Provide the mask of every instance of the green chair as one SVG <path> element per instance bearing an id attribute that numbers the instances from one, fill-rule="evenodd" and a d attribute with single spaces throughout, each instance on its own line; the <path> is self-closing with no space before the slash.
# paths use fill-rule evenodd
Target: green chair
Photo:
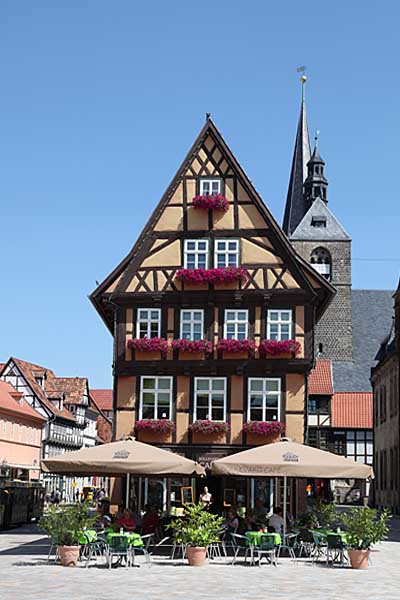
<path id="1" fill-rule="evenodd" d="M 251 551 L 248 538 L 240 534 L 234 533 L 230 533 L 234 554 L 233 559 L 231 564 L 233 565 L 241 551 L 244 551 L 244 557 L 245 563 L 248 555 Z"/>
<path id="2" fill-rule="evenodd" d="M 326 556 L 326 551 L 327 547 L 326 536 L 319 533 L 313 530 L 312 529 L 313 544 L 313 548 L 311 556 L 313 562 L 317 561 L 321 557 Z"/>
<path id="3" fill-rule="evenodd" d="M 119 558 L 115 564 L 117 565 L 121 564 L 123 558 L 125 561 L 125 565 L 127 568 L 133 564 L 133 559 L 134 555 L 128 539 L 125 535 L 112 535 L 109 539 L 105 552 L 107 563 L 110 570 L 112 567 L 113 561 L 113 557 Z"/>
<path id="4" fill-rule="evenodd" d="M 140 539 L 141 544 L 131 543 L 131 550 L 134 556 L 138 552 L 142 552 L 145 558 L 147 564 L 150 566 L 151 562 L 149 548 L 153 541 L 154 533 L 152 533 L 141 536 Z"/>
<path id="5" fill-rule="evenodd" d="M 347 545 L 344 541 L 341 535 L 332 534 L 328 534 L 327 536 L 326 559 L 327 565 L 331 564 L 333 566 L 336 562 L 342 566 L 347 562 L 347 558 L 345 552 L 347 549 Z"/>
<path id="6" fill-rule="evenodd" d="M 274 535 L 264 534 L 260 536 L 259 544 L 255 548 L 256 555 L 257 555 L 259 567 L 261 567 L 261 561 L 264 556 L 269 562 L 275 566 L 277 566 L 277 558 L 275 540 Z"/>

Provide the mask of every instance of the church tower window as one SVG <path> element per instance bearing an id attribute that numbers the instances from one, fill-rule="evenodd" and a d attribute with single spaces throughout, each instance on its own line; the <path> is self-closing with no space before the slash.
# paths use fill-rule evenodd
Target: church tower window
<path id="1" fill-rule="evenodd" d="M 311 265 L 324 277 L 329 281 L 331 280 L 332 276 L 332 263 L 330 253 L 325 248 L 319 247 L 314 249 L 311 255 L 310 260 Z"/>

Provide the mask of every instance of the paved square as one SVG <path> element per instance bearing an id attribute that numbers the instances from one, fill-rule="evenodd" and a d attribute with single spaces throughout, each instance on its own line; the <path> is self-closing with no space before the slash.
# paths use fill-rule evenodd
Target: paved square
<path id="1" fill-rule="evenodd" d="M 62 598 L 73 600 L 92 598 L 99 600 L 138 598 L 145 600 L 186 599 L 190 600 L 205 599 L 231 600 L 290 599 L 334 600 L 339 599 L 398 600 L 400 596 L 400 523 L 395 521 L 391 531 L 391 541 L 384 542 L 372 556 L 373 563 L 368 571 L 354 571 L 349 568 L 329 567 L 302 559 L 296 563 L 286 558 L 280 559 L 278 568 L 263 563 L 261 568 L 238 563 L 232 566 L 224 559 L 220 561 L 212 561 L 202 568 L 187 567 L 180 561 L 173 563 L 161 557 L 154 557 L 152 566 L 147 567 L 141 557 L 137 561 L 142 568 L 126 569 L 122 567 L 110 571 L 102 566 L 68 568 L 46 563 L 48 548 L 47 539 L 32 526 L 0 533 L 0 600 L 29 598 L 29 600 L 51 600 Z"/>

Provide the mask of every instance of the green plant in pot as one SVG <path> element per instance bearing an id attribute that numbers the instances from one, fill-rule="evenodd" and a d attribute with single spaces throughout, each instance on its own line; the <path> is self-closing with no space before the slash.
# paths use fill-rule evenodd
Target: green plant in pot
<path id="1" fill-rule="evenodd" d="M 89 515 L 90 508 L 88 503 L 84 503 L 64 507 L 50 506 L 47 512 L 39 521 L 39 528 L 46 533 L 51 539 L 52 543 L 58 547 L 61 564 L 65 566 L 75 566 L 79 557 L 79 540 L 81 535 L 84 530 L 94 525 L 96 518 Z"/>
<path id="2" fill-rule="evenodd" d="M 345 527 L 348 547 L 348 552 L 352 568 L 359 569 L 367 569 L 370 551 L 373 545 L 382 541 L 387 538 L 388 528 L 388 520 L 390 516 L 389 512 L 386 510 L 379 514 L 377 510 L 366 507 L 352 509 L 349 513 L 344 514 L 342 518 Z"/>
<path id="3" fill-rule="evenodd" d="M 175 519 L 169 526 L 173 531 L 173 539 L 175 544 L 182 544 L 186 546 L 187 550 L 188 564 L 194 566 L 200 566 L 204 564 L 205 560 L 207 546 L 211 544 L 219 541 L 224 519 L 205 510 L 201 504 L 196 505 L 184 505 L 184 517 Z"/>

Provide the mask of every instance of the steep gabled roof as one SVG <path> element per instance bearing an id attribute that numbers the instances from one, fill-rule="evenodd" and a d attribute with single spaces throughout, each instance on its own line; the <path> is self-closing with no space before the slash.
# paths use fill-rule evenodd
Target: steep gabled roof
<path id="1" fill-rule="evenodd" d="M 252 202 L 268 224 L 270 234 L 276 249 L 285 255 L 285 260 L 291 270 L 293 277 L 298 279 L 303 287 L 313 293 L 314 289 L 310 281 L 317 281 L 323 297 L 317 309 L 319 313 L 323 312 L 325 305 L 331 300 L 336 290 L 305 261 L 297 255 L 289 241 L 266 206 L 252 183 L 231 151 L 211 118 L 208 118 L 194 143 L 165 193 L 156 207 L 134 246 L 128 255 L 117 267 L 96 289 L 89 297 L 102 317 L 111 332 L 114 324 L 111 315 L 112 311 L 108 312 L 103 301 L 106 294 L 112 299 L 117 297 L 118 293 L 124 291 L 124 285 L 139 264 L 139 258 L 141 254 L 145 254 L 146 244 L 150 244 L 149 236 L 178 186 L 183 175 L 199 152 L 206 138 L 210 136 L 217 145 L 228 166 L 237 177 Z"/>
<path id="2" fill-rule="evenodd" d="M 332 364 L 330 360 L 316 360 L 315 367 L 311 370 L 308 382 L 308 391 L 310 395 L 332 395 L 333 391 L 332 368 Z"/>
<path id="3" fill-rule="evenodd" d="M 75 377 L 55 377 L 51 382 L 55 389 L 60 393 L 64 393 L 64 403 L 69 404 L 78 405 L 82 403 L 83 398 L 88 386 L 88 382 L 87 378 Z"/>
<path id="4" fill-rule="evenodd" d="M 13 413 L 18 415 L 22 418 L 24 417 L 30 420 L 35 420 L 39 423 L 43 423 L 47 420 L 30 406 L 23 397 L 23 394 L 14 389 L 9 383 L 0 380 L 0 410 Z"/>
<path id="5" fill-rule="evenodd" d="M 331 405 L 332 427 L 338 428 L 373 429 L 373 399 L 372 392 L 352 392 L 350 393 L 335 393 L 332 399 Z"/>
<path id="6" fill-rule="evenodd" d="M 293 232 L 290 237 L 291 241 L 300 241 L 304 240 L 309 241 L 340 241 L 345 240 L 350 241 L 350 237 L 345 230 L 339 221 L 321 198 L 317 198 L 311 205 L 309 209 Z M 323 221 L 327 224 L 324 226 L 316 226 L 312 224 L 316 221 Z"/>
<path id="7" fill-rule="evenodd" d="M 297 130 L 289 183 L 283 222 L 283 230 L 289 237 L 296 228 L 303 217 L 306 211 L 305 201 L 303 191 L 303 185 L 307 175 L 307 165 L 311 157 L 311 152 L 304 94 L 304 85 L 303 88 L 303 94 Z"/>
<path id="8" fill-rule="evenodd" d="M 92 398 L 100 409 L 103 411 L 113 411 L 113 389 L 91 389 L 90 393 Z"/>

